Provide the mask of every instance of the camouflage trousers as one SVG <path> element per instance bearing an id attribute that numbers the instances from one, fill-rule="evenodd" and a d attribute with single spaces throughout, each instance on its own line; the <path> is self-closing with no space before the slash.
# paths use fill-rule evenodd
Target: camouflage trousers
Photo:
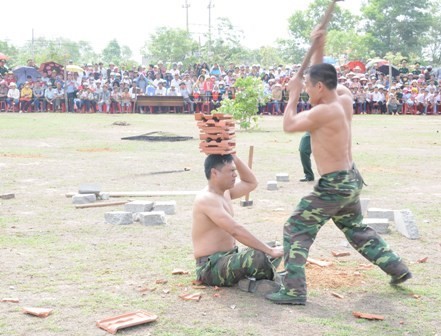
<path id="1" fill-rule="evenodd" d="M 363 219 L 359 197 L 364 181 L 355 166 L 351 170 L 335 172 L 323 175 L 315 186 L 313 192 L 302 198 L 294 212 L 284 225 L 284 260 L 287 273 L 283 282 L 287 294 L 297 296 L 306 296 L 305 265 L 310 248 L 319 230 L 331 218 L 335 224 L 345 235 L 350 244 L 367 259 L 378 266 L 389 275 L 401 275 L 408 271 L 398 255 L 392 251 L 384 240 L 369 226 L 362 224 Z"/>
<path id="2" fill-rule="evenodd" d="M 277 266 L 281 263 L 281 257 L 273 260 L 261 251 L 250 248 L 246 248 L 239 251 L 237 247 L 227 252 L 219 252 L 203 258 L 198 258 L 204 262 L 197 263 L 196 270 L 197 281 L 198 280 L 208 285 L 217 286 L 231 286 L 237 283 L 242 279 L 248 277 L 253 277 L 258 280 L 263 279 L 269 279 L 273 281 Z"/>

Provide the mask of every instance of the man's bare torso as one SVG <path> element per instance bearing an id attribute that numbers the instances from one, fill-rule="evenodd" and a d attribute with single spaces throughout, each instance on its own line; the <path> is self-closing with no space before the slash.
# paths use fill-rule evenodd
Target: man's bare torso
<path id="1" fill-rule="evenodd" d="M 311 131 L 311 139 L 312 151 L 318 171 L 320 175 L 342 170 L 349 170 L 352 166 L 351 143 L 351 131 L 352 103 L 350 105 L 347 97 L 338 96 L 337 101 L 326 104 L 320 104 L 310 111 L 310 113 L 322 114 L 318 116 L 327 120 L 319 127 Z"/>
<path id="2" fill-rule="evenodd" d="M 193 209 L 192 238 L 195 258 L 206 256 L 219 252 L 225 252 L 233 249 L 236 243 L 235 239 L 228 233 L 223 230 L 212 221 L 206 214 L 205 207 L 207 206 L 222 207 L 233 217 L 233 209 L 231 200 L 228 191 L 222 196 L 209 192 L 206 188 L 196 196 Z"/>

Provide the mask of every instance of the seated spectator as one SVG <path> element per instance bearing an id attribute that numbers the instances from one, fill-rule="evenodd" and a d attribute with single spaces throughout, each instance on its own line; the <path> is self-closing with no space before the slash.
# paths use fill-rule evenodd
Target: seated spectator
<path id="1" fill-rule="evenodd" d="M 54 91 L 54 98 L 55 110 L 61 112 L 62 110 L 62 104 L 64 101 L 65 96 L 64 94 L 64 90 L 62 87 L 62 83 L 58 81 L 57 83 L 56 81 L 56 87 Z"/>
<path id="2" fill-rule="evenodd" d="M 174 84 L 173 83 L 170 87 L 170 88 L 167 92 L 167 96 L 176 96 L 178 95 L 177 92 L 176 88 Z"/>
<path id="3" fill-rule="evenodd" d="M 6 81 L 2 80 L 0 82 L 0 104 L 2 111 L 4 111 L 6 106 L 6 101 L 8 90 L 9 90 L 7 85 Z"/>
<path id="4" fill-rule="evenodd" d="M 54 102 L 55 96 L 54 91 L 55 89 L 51 83 L 49 84 L 48 84 L 45 90 L 44 98 L 45 98 L 47 110 L 49 110 L 53 111 L 54 109 Z"/>
<path id="5" fill-rule="evenodd" d="M 7 95 L 6 101 L 8 108 L 9 111 L 14 111 L 15 107 L 19 105 L 20 93 L 15 82 L 11 82 L 9 86 L 9 89 Z"/>
<path id="6" fill-rule="evenodd" d="M 40 81 L 36 81 L 32 90 L 33 92 L 33 100 L 34 110 L 36 111 L 40 111 L 42 107 L 43 112 L 44 111 L 46 110 L 46 102 L 44 98 L 44 89 L 42 86 Z"/>
<path id="7" fill-rule="evenodd" d="M 103 112 L 103 105 L 107 106 L 106 107 L 106 112 L 110 109 L 111 99 L 110 100 L 111 93 L 108 88 L 108 84 L 104 84 L 103 87 L 102 94 L 97 97 L 96 97 L 98 105 L 98 110 L 99 112 Z"/>
<path id="8" fill-rule="evenodd" d="M 194 111 L 194 103 L 191 99 L 185 82 L 181 82 L 180 85 L 179 95 L 183 97 L 184 103 L 188 104 L 190 108 L 190 112 L 193 113 Z"/>
<path id="9" fill-rule="evenodd" d="M 33 96 L 32 90 L 30 86 L 29 82 L 25 82 L 21 90 L 20 95 L 20 101 L 21 105 L 20 108 L 20 112 L 24 111 L 24 112 L 28 111 L 29 107 L 31 106 L 32 100 L 32 94 Z"/>
<path id="10" fill-rule="evenodd" d="M 129 91 L 130 89 L 127 87 L 126 86 L 123 90 L 123 91 L 121 94 L 121 104 L 122 112 L 131 112 L 132 97 Z"/>

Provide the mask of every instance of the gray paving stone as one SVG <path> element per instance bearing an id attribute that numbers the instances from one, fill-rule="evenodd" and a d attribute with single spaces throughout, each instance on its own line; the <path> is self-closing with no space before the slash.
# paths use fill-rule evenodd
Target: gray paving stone
<path id="1" fill-rule="evenodd" d="M 378 208 L 368 208 L 367 213 L 367 217 L 370 218 L 386 218 L 390 221 L 394 221 L 394 210 Z"/>
<path id="2" fill-rule="evenodd" d="M 276 175 L 276 181 L 279 182 L 289 182 L 289 174 L 285 173 L 280 173 Z"/>
<path id="3" fill-rule="evenodd" d="M 72 203 L 75 204 L 87 204 L 91 203 L 96 202 L 97 199 L 95 194 L 91 193 L 93 194 L 77 194 L 72 197 Z"/>
<path id="4" fill-rule="evenodd" d="M 153 225 L 161 225 L 166 224 L 166 219 L 165 212 L 161 211 L 152 211 L 148 212 L 144 212 L 138 213 L 140 223 L 144 225 L 150 226 Z"/>
<path id="5" fill-rule="evenodd" d="M 153 211 L 162 211 L 166 214 L 168 215 L 172 215 L 176 213 L 176 201 L 161 201 L 157 202 L 154 202 L 153 209 Z"/>
<path id="6" fill-rule="evenodd" d="M 277 181 L 268 181 L 267 184 L 267 190 L 278 190 L 278 188 Z"/>
<path id="7" fill-rule="evenodd" d="M 90 194 L 92 193 L 97 195 L 101 192 L 101 188 L 98 184 L 90 183 L 86 183 L 88 184 L 84 184 L 80 185 L 79 190 L 79 194 Z"/>
<path id="8" fill-rule="evenodd" d="M 407 238 L 412 239 L 420 239 L 418 228 L 412 212 L 408 209 L 404 209 L 402 210 L 396 210 L 394 213 L 395 216 L 394 220 L 397 231 Z"/>
<path id="9" fill-rule="evenodd" d="M 135 213 L 152 211 L 154 203 L 151 201 L 133 201 L 128 203 L 127 202 L 124 206 L 124 209 L 125 211 Z"/>
<path id="10" fill-rule="evenodd" d="M 373 229 L 378 233 L 381 234 L 385 234 L 390 232 L 389 225 L 389 220 L 385 218 L 364 218 L 363 220 L 363 224 L 367 225 Z"/>
<path id="11" fill-rule="evenodd" d="M 133 222 L 132 214 L 131 212 L 119 211 L 111 211 L 113 212 L 108 212 L 104 215 L 106 223 L 112 224 L 123 225 L 132 224 Z"/>

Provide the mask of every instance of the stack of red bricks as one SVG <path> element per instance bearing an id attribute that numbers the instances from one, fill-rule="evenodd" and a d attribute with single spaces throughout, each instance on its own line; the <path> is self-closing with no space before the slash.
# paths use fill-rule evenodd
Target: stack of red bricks
<path id="1" fill-rule="evenodd" d="M 218 113 L 210 114 L 196 113 L 194 118 L 198 121 L 197 125 L 200 130 L 200 139 L 201 141 L 199 147 L 201 151 L 208 155 L 211 154 L 219 154 L 223 155 L 235 153 L 235 122 L 231 115 Z"/>

